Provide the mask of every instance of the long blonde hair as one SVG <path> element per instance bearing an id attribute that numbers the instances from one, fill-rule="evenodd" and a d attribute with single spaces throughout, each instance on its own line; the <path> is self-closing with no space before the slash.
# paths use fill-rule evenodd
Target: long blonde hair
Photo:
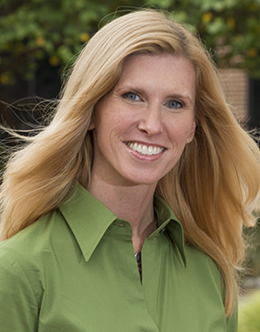
<path id="1" fill-rule="evenodd" d="M 158 184 L 156 192 L 168 202 L 183 225 L 186 243 L 197 247 L 213 258 L 222 273 L 225 284 L 225 307 L 227 316 L 231 313 L 234 301 L 234 274 L 244 255 L 244 246 L 242 238 L 242 224 L 249 226 L 254 224 L 251 211 L 260 186 L 259 173 L 259 151 L 253 140 L 239 125 L 232 114 L 223 94 L 215 67 L 207 51 L 195 35 L 163 14 L 152 10 L 141 10 L 123 16 L 104 26 L 89 42 L 80 55 L 66 84 L 54 118 L 48 126 L 28 142 L 27 146 L 17 152 L 10 158 L 4 174 L 0 197 L 1 201 L 1 240 L 7 239 L 58 207 L 68 196 L 77 181 L 86 187 L 89 183 L 93 153 L 91 134 L 88 130 L 95 104 L 103 96 L 115 85 L 120 76 L 123 61 L 129 55 L 135 53 L 155 53 L 166 52 L 185 57 L 193 63 L 196 73 L 196 116 L 197 126 L 194 140 L 187 145 L 179 162 Z"/>

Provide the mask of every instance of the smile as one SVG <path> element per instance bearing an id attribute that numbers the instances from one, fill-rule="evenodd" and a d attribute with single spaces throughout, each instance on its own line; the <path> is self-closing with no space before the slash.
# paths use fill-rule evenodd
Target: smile
<path id="1" fill-rule="evenodd" d="M 126 143 L 129 148 L 143 155 L 157 155 L 161 153 L 164 149 L 165 148 L 153 146 L 148 146 L 143 144 L 128 142 Z"/>

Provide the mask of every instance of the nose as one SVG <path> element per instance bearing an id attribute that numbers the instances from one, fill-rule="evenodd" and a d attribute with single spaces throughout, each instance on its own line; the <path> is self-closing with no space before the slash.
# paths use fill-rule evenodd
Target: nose
<path id="1" fill-rule="evenodd" d="M 161 133 L 162 133 L 163 129 L 162 116 L 161 112 L 160 107 L 148 107 L 144 112 L 143 110 L 142 115 L 140 119 L 138 124 L 138 128 L 141 132 L 145 133 L 150 136 L 157 135 Z"/>

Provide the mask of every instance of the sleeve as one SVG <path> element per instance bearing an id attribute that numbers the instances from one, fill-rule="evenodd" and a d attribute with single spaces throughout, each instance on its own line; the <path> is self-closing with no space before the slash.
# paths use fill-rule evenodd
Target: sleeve
<path id="1" fill-rule="evenodd" d="M 234 314 L 227 318 L 227 332 L 237 332 L 238 330 L 238 317 L 237 313 L 235 314 Z"/>
<path id="2" fill-rule="evenodd" d="M 212 273 L 213 277 L 220 292 L 223 301 L 223 305 L 224 305 L 225 291 L 223 278 L 221 273 L 215 262 L 210 258 L 209 259 L 209 263 Z M 235 299 L 234 310 L 232 314 L 227 318 L 226 319 L 226 332 L 237 332 L 238 330 L 238 300 L 237 291 L 235 294 Z"/>
<path id="3" fill-rule="evenodd" d="M 227 320 L 227 332 L 237 332 L 238 330 L 238 306 L 236 306 L 235 312 L 228 317 Z"/>
<path id="4" fill-rule="evenodd" d="M 38 310 L 36 301 L 30 284 L 23 270 L 15 260 L 11 259 L 5 250 L 0 249 L 0 323 L 1 331 L 33 332 L 37 331 L 38 319 Z"/>

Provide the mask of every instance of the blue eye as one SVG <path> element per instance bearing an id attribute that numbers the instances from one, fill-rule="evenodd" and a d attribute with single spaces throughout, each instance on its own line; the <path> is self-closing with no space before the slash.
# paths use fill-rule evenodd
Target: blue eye
<path id="1" fill-rule="evenodd" d="M 167 107 L 170 108 L 178 108 L 176 109 L 181 108 L 185 105 L 182 104 L 184 103 L 178 100 L 170 100 L 172 101 L 168 101 L 166 104 Z"/>
<path id="2" fill-rule="evenodd" d="M 124 93 L 123 96 L 124 98 L 134 101 L 139 101 L 141 100 L 139 96 L 135 93 L 131 92 L 127 92 L 129 93 Z"/>

